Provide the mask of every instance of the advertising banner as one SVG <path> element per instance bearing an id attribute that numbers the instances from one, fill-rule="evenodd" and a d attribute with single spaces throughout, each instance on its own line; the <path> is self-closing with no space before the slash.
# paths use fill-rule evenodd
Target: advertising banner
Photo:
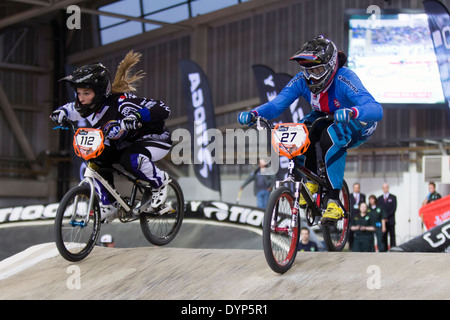
<path id="1" fill-rule="evenodd" d="M 188 60 L 184 60 L 179 63 L 181 71 L 183 90 L 186 101 L 186 108 L 188 119 L 192 145 L 192 158 L 195 175 L 200 182 L 209 189 L 220 192 L 220 170 L 217 164 L 212 160 L 213 156 L 207 145 L 212 143 L 211 139 L 208 135 L 207 129 L 215 129 L 215 118 L 212 98 L 208 81 L 202 69 L 195 62 Z"/>
<path id="2" fill-rule="evenodd" d="M 424 223 L 427 229 L 430 229 L 441 224 L 445 221 L 450 219 L 450 195 L 432 202 L 420 208 L 419 212 L 419 216 L 421 216 Z"/>
<path id="3" fill-rule="evenodd" d="M 425 11 L 428 17 L 428 22 L 436 56 L 440 74 L 443 91 L 445 99 L 450 109 L 450 30 L 450 16 L 447 9 L 440 1 L 432 0 L 427 0 L 423 2 Z"/>
<path id="4" fill-rule="evenodd" d="M 450 245 L 450 220 L 447 221 L 438 226 L 435 227 L 423 234 L 395 248 L 391 249 L 391 251 L 398 252 L 444 252 Z"/>

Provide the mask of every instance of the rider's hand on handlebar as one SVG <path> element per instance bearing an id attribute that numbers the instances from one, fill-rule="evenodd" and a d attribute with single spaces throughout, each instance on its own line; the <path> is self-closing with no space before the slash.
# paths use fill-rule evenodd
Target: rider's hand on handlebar
<path id="1" fill-rule="evenodd" d="M 65 110 L 63 109 L 57 109 L 59 110 L 55 110 L 50 116 L 50 119 L 55 122 L 59 124 L 62 124 L 65 120 L 67 118 L 67 114 Z"/>
<path id="2" fill-rule="evenodd" d="M 250 112 L 244 111 L 246 112 L 241 112 L 238 116 L 238 122 L 242 125 L 247 125 L 255 121 L 254 118 L 257 116 L 255 112 L 251 111 Z"/>
<path id="3" fill-rule="evenodd" d="M 140 115 L 138 114 L 131 114 L 121 120 L 121 128 L 128 131 L 129 130 L 135 130 L 142 127 L 142 123 L 140 119 Z"/>
<path id="4" fill-rule="evenodd" d="M 334 117 L 336 122 L 344 123 L 348 123 L 353 116 L 353 112 L 352 110 L 347 108 L 337 110 L 334 114 Z"/>

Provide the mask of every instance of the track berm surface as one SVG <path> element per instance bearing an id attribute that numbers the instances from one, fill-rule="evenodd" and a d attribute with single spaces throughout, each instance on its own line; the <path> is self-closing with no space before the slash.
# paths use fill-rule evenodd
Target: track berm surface
<path id="1" fill-rule="evenodd" d="M 86 259 L 76 264 L 66 261 L 58 255 L 53 243 L 47 243 L 35 247 L 0 262 L 0 299 L 138 299 L 225 300 L 323 299 L 450 299 L 450 254 L 414 253 L 333 253 L 329 252 L 299 253 L 293 268 L 283 275 L 276 274 L 268 267 L 262 250 L 169 248 L 163 247 L 116 248 L 96 247 Z M 79 288 L 73 288 L 74 269 L 79 272 Z"/>

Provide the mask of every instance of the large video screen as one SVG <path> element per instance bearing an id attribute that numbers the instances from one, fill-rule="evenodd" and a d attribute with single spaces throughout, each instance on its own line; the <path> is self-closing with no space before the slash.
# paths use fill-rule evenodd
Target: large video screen
<path id="1" fill-rule="evenodd" d="M 444 103 L 444 97 L 437 63 L 433 45 L 431 38 L 426 13 L 408 13 L 382 14 L 375 19 L 367 14 L 356 14 L 348 13 L 349 38 L 348 43 L 348 67 L 357 73 L 364 85 L 379 103 L 400 104 L 431 104 Z"/>

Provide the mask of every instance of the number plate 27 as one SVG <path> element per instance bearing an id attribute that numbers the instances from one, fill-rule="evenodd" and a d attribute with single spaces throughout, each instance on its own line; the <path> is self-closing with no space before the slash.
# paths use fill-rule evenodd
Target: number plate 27
<path id="1" fill-rule="evenodd" d="M 105 147 L 104 144 L 104 136 L 102 131 L 98 129 L 88 128 L 79 128 L 76 132 L 74 136 L 73 144 L 75 153 L 80 157 L 87 160 L 97 157 L 102 153 Z"/>
<path id="2" fill-rule="evenodd" d="M 274 148 L 277 153 L 290 159 L 294 157 L 302 154 L 306 152 L 310 144 L 310 141 L 308 135 L 308 130 L 304 124 L 300 123 L 281 123 L 276 125 L 272 132 L 272 144 Z"/>

